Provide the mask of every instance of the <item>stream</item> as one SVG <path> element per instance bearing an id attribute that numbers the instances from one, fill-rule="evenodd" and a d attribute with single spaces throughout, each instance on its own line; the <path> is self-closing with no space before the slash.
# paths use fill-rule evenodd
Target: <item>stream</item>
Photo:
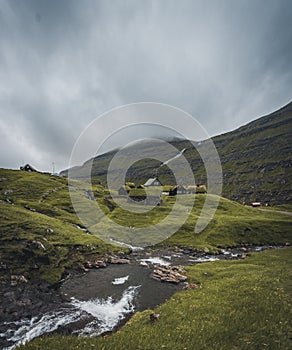
<path id="1" fill-rule="evenodd" d="M 129 264 L 111 264 L 105 268 L 93 269 L 86 273 L 74 276 L 62 283 L 59 291 L 68 302 L 58 303 L 49 311 L 30 318 L 26 318 L 13 322 L 4 322 L 0 327 L 0 338 L 3 349 L 12 350 L 16 345 L 24 343 L 44 334 L 54 332 L 90 336 L 95 336 L 107 332 L 114 331 L 128 320 L 134 312 L 148 309 L 152 309 L 168 300 L 175 292 L 183 288 L 183 283 L 176 284 L 158 281 L 151 278 L 150 275 L 156 264 L 164 266 L 190 265 L 222 259 L 238 259 L 247 251 L 259 251 L 273 247 L 252 247 L 254 248 L 231 249 L 223 251 L 219 254 L 213 255 L 206 253 L 196 253 L 190 250 L 150 249 L 138 250 L 134 251 L 127 257 L 131 260 Z"/>

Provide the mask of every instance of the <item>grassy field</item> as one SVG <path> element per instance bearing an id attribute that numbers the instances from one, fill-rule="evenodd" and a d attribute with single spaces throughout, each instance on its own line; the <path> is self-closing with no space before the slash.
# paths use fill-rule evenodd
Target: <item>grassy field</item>
<path id="1" fill-rule="evenodd" d="M 199 284 L 199 289 L 178 292 L 167 302 L 154 311 L 161 314 L 159 320 L 153 324 L 149 321 L 150 310 L 136 313 L 128 323 L 117 332 L 112 335 L 102 336 L 94 338 L 79 338 L 71 336 L 54 335 L 37 339 L 19 349 L 34 350 L 68 349 L 131 350 L 156 350 L 160 349 L 173 350 L 213 349 L 217 350 L 274 349 L 291 349 L 291 324 L 292 320 L 291 307 L 291 298 L 292 288 L 291 281 L 292 249 L 290 248 L 272 250 L 253 254 L 244 260 L 234 261 L 219 261 L 192 266 L 187 268 L 189 280 Z"/>
<path id="2" fill-rule="evenodd" d="M 292 212 L 292 204 L 284 204 L 280 205 L 277 205 L 265 207 L 262 209 L 272 210 L 283 211 Z"/>
<path id="3" fill-rule="evenodd" d="M 169 246 L 185 246 L 199 248 L 203 248 L 207 247 L 214 252 L 219 248 L 228 247 L 232 247 L 244 244 L 257 245 L 284 245 L 291 242 L 291 231 L 290 227 L 292 218 L 284 214 L 271 212 L 265 212 L 233 202 L 227 199 L 221 198 L 217 210 L 213 219 L 207 228 L 200 235 L 194 232 L 195 226 L 200 215 L 206 196 L 202 194 L 197 194 L 194 206 L 192 202 L 193 195 L 184 195 L 184 203 L 179 205 L 175 216 L 168 216 L 172 208 L 175 201 L 175 197 L 165 197 L 162 205 L 153 209 L 145 214 L 134 214 L 120 208 L 116 208 L 107 216 L 122 226 L 114 227 L 109 225 L 106 219 L 101 220 L 96 226 L 91 228 L 92 232 L 100 233 L 100 235 L 116 237 L 119 241 L 125 241 L 129 240 L 129 226 L 138 228 L 143 227 L 147 227 L 147 233 L 145 236 L 145 242 L 155 240 L 155 236 L 159 234 L 159 227 L 155 226 L 159 221 L 167 217 L 169 218 L 164 225 L 166 231 L 171 232 L 172 226 L 181 222 L 181 215 L 188 211 L 188 219 L 179 229 L 176 233 L 158 244 Z M 135 241 L 135 237 L 132 237 L 132 245 L 139 244 L 141 237 Z"/>
<path id="4" fill-rule="evenodd" d="M 180 223 L 182 215 L 188 212 L 189 217 L 176 233 L 158 244 L 172 246 L 185 246 L 199 248 L 208 247 L 212 252 L 221 247 L 237 246 L 243 244 L 259 245 L 292 243 L 290 232 L 291 216 L 273 212 L 264 212 L 246 207 L 226 199 L 221 198 L 215 217 L 208 227 L 199 235 L 194 233 L 194 229 L 206 197 L 202 194 L 196 195 L 195 205 L 192 204 L 192 195 L 184 195 L 184 204 L 179 204 L 175 215 L 169 216 L 175 201 L 175 197 L 165 197 L 161 206 L 157 207 L 146 213 L 132 213 L 116 206 L 106 190 L 100 185 L 92 186 L 93 193 L 103 211 L 99 215 L 92 217 L 91 208 L 95 205 L 95 201 L 88 198 L 85 194 L 89 187 L 86 183 L 76 183 L 75 192 L 79 201 L 79 213 L 87 218 L 90 234 L 79 229 L 84 227 L 72 206 L 66 179 L 46 174 L 0 169 L 0 251 L 1 275 L 8 277 L 12 274 L 23 274 L 32 281 L 42 280 L 52 284 L 58 281 L 66 269 L 81 266 L 84 261 L 92 256 L 113 253 L 126 249 L 103 242 L 102 238 L 108 240 L 111 236 L 117 240 L 127 242 L 129 238 L 129 226 L 137 228 L 146 226 L 147 232 L 143 240 L 150 245 L 154 242 L 161 229 L 155 225 L 164 218 L 168 218 L 164 225 L 166 232 L 170 232 L 174 226 Z M 119 224 L 116 228 L 109 225 L 108 218 Z M 131 243 L 137 246 L 141 241 L 141 236 L 137 241 L 132 237 Z"/>
<path id="5" fill-rule="evenodd" d="M 0 227 L 0 250 L 1 276 L 8 279 L 11 274 L 22 274 L 32 282 L 44 281 L 53 284 L 59 281 L 66 268 L 79 267 L 87 259 L 94 256 L 101 256 L 107 253 L 112 253 L 122 250 L 123 248 L 104 243 L 102 240 L 79 229 L 82 225 L 72 206 L 70 198 L 66 179 L 44 174 L 0 169 Z M 84 211 L 91 205 L 91 201 L 84 197 Z M 103 189 L 95 187 L 96 191 L 102 192 L 102 200 L 106 197 Z M 80 187 L 79 191 L 83 194 L 84 188 Z"/>
<path id="6" fill-rule="evenodd" d="M 0 248 L 1 278 L 9 279 L 11 274 L 22 274 L 32 282 L 44 281 L 50 284 L 58 282 L 66 270 L 81 266 L 89 258 L 117 252 L 125 248 L 105 243 L 99 238 L 113 236 L 121 241 L 127 240 L 129 227 L 147 227 L 147 239 L 151 240 L 157 233 L 155 224 L 166 217 L 166 229 L 178 223 L 185 212 L 189 218 L 174 235 L 158 244 L 168 246 L 181 246 L 199 248 L 208 247 L 212 252 L 221 248 L 246 244 L 251 245 L 282 244 L 291 243 L 291 217 L 277 212 L 265 212 L 221 198 L 214 219 L 202 233 L 195 234 L 194 229 L 207 195 L 196 195 L 195 205 L 192 204 L 192 195 L 185 195 L 183 203 L 178 205 L 175 215 L 169 216 L 176 198 L 165 197 L 161 206 L 154 208 L 146 214 L 133 214 L 116 206 L 105 189 L 97 183 L 91 190 L 104 213 L 90 221 L 90 212 L 96 201 L 87 197 L 88 184 L 79 182 L 75 185 L 75 192 L 80 200 L 79 213 L 89 217 L 89 234 L 82 230 L 83 226 L 71 203 L 66 179 L 45 174 L 0 169 Z M 199 289 L 179 292 L 155 311 L 161 314 L 159 321 L 153 324 L 149 321 L 150 310 L 138 313 L 118 332 L 112 335 L 95 338 L 80 338 L 57 335 L 37 339 L 26 345 L 25 349 L 134 349 L 224 349 L 290 349 L 288 325 L 291 319 L 289 292 L 291 295 L 291 247 L 259 253 L 240 261 L 222 261 L 187 267 L 189 280 L 200 285 Z M 119 224 L 114 230 L 108 223 L 107 218 Z"/>

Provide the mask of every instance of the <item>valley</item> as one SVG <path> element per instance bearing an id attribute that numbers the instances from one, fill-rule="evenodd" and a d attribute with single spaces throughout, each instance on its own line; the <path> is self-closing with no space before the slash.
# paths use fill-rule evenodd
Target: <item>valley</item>
<path id="1" fill-rule="evenodd" d="M 223 196 L 214 195 L 206 186 L 205 170 L 197 150 L 204 146 L 204 141 L 194 144 L 184 140 L 170 141 L 179 151 L 171 157 L 163 147 L 157 151 L 163 155 L 164 162 L 148 159 L 139 161 L 132 165 L 127 173 L 126 191 L 121 194 L 107 187 L 106 170 L 116 150 L 99 156 L 93 160 L 92 183 L 84 176 L 91 161 L 73 169 L 74 179 L 67 180 L 65 171 L 59 176 L 33 171 L 0 169 L 0 295 L 2 302 L 0 310 L 0 344 L 5 349 L 14 349 L 17 344 L 20 349 L 134 349 L 225 349 L 231 346 L 235 349 L 262 348 L 289 349 L 289 325 L 291 318 L 291 211 L 291 103 L 278 111 L 231 132 L 213 138 L 222 162 L 223 176 Z M 170 166 L 175 164 L 183 173 L 182 156 L 188 160 L 199 186 L 189 183 L 177 188 Z M 142 203 L 150 192 L 143 184 L 150 178 L 157 177 L 162 184 L 158 205 L 147 208 L 152 202 Z M 126 150 L 125 155 L 144 147 L 149 153 L 157 144 L 144 142 Z M 197 224 L 210 216 L 212 220 L 201 232 L 196 231 Z M 255 201 L 269 204 L 264 207 L 250 206 Z M 137 202 L 129 202 L 128 195 Z M 71 201 L 77 199 L 78 207 Z"/>

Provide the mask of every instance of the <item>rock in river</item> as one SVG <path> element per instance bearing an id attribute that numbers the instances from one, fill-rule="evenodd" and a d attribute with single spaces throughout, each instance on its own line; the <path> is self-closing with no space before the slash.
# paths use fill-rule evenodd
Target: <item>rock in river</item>
<path id="1" fill-rule="evenodd" d="M 159 281 L 164 282 L 176 283 L 177 284 L 181 282 L 185 282 L 187 280 L 187 276 L 186 276 L 181 273 L 185 273 L 185 271 L 182 267 L 178 266 L 169 266 L 167 267 L 159 265 L 156 265 L 155 269 L 154 270 L 151 275 L 152 278 Z"/>

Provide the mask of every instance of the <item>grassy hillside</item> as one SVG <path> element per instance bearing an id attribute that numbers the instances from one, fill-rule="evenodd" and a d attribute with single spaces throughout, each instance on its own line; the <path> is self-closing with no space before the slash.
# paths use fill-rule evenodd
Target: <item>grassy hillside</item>
<path id="1" fill-rule="evenodd" d="M 0 238 L 1 242 L 0 249 L 1 276 L 8 279 L 11 274 L 24 274 L 31 282 L 42 280 L 51 284 L 55 283 L 60 279 L 66 268 L 80 265 L 88 257 L 95 255 L 102 255 L 108 252 L 113 252 L 121 249 L 105 243 L 93 235 L 88 234 L 77 227 L 83 227 L 75 213 L 70 200 L 67 183 L 65 179 L 49 175 L 37 173 L 0 169 Z M 96 186 L 96 191 L 106 198 L 102 188 Z M 84 198 L 84 209 L 90 204 L 90 200 Z M 85 190 L 80 186 L 80 193 Z"/>
<path id="2" fill-rule="evenodd" d="M 287 248 L 254 254 L 246 259 L 238 261 L 219 261 L 192 266 L 187 268 L 189 280 L 200 285 L 198 289 L 178 292 L 167 302 L 157 308 L 155 312 L 160 314 L 159 321 L 151 323 L 149 317 L 151 310 L 136 313 L 128 323 L 115 334 L 94 338 L 78 338 L 74 336 L 55 335 L 36 339 L 19 349 L 33 350 L 42 349 L 72 349 L 147 350 L 154 350 L 163 349 L 170 350 L 215 349 L 219 350 L 232 349 L 290 349 L 292 345 L 291 340 L 291 324 L 292 318 L 291 297 L 292 291 L 291 280 L 292 248 Z"/>
<path id="3" fill-rule="evenodd" d="M 217 211 L 213 220 L 205 230 L 199 235 L 194 233 L 194 229 L 207 195 L 196 195 L 195 205 L 192 204 L 193 195 L 185 195 L 183 204 L 178 205 L 177 213 L 173 216 L 169 216 L 175 201 L 175 197 L 165 197 L 161 206 L 157 207 L 146 213 L 131 213 L 117 206 L 110 197 L 108 191 L 99 185 L 93 186 L 92 192 L 102 209 L 104 213 L 90 222 L 86 232 L 72 206 L 70 198 L 66 179 L 45 174 L 0 169 L 0 251 L 1 275 L 8 279 L 11 274 L 23 274 L 32 281 L 42 280 L 51 284 L 58 281 L 66 269 L 82 265 L 84 261 L 93 256 L 122 250 L 121 246 L 115 246 L 105 243 L 101 238 L 108 241 L 111 237 L 121 241 L 129 242 L 129 225 L 136 228 L 147 227 L 147 233 L 143 239 L 149 245 L 155 242 L 155 238 L 160 232 L 158 228 L 154 225 L 167 217 L 165 225 L 167 232 L 171 232 L 173 226 L 180 222 L 182 215 L 187 211 L 189 216 L 185 223 L 176 233 L 159 244 L 170 246 L 176 245 L 193 247 L 202 249 L 206 247 L 215 252 L 219 247 L 237 246 L 243 244 L 261 245 L 268 244 L 282 244 L 291 243 L 290 228 L 292 217 L 278 212 L 264 212 L 257 209 L 243 206 L 227 199 L 221 198 Z M 80 213 L 87 214 L 96 202 L 86 195 L 89 185 L 85 183 L 78 182 L 75 191 L 79 196 Z M 116 228 L 111 227 L 108 223 L 107 218 L 119 224 Z M 139 245 L 142 239 L 134 237 L 131 242 L 134 245 Z"/>
<path id="4" fill-rule="evenodd" d="M 220 198 L 218 208 L 213 219 L 207 227 L 202 233 L 198 234 L 194 232 L 197 221 L 199 217 L 206 197 L 203 193 L 196 196 L 194 207 L 192 204 L 193 200 L 192 195 L 184 195 L 184 203 L 178 206 L 178 215 L 169 217 L 172 208 L 175 201 L 175 197 L 165 197 L 161 206 L 157 207 L 146 213 L 133 215 L 132 213 L 120 208 L 116 208 L 107 215 L 112 220 L 120 224 L 116 231 L 112 227 L 110 230 L 106 220 L 101 220 L 96 227 L 92 227 L 91 230 L 106 235 L 113 237 L 118 237 L 120 241 L 127 241 L 129 238 L 128 227 L 131 226 L 136 228 L 143 227 L 147 227 L 147 233 L 145 236 L 145 243 L 148 239 L 151 245 L 151 237 L 161 234 L 158 227 L 152 226 L 167 217 L 169 218 L 165 224 L 166 232 L 168 225 L 171 232 L 172 226 L 182 221 L 179 213 L 185 214 L 186 209 L 189 213 L 188 219 L 176 233 L 159 244 L 172 246 L 175 245 L 202 248 L 207 247 L 212 250 L 217 250 L 218 247 L 232 247 L 244 244 L 256 245 L 292 243 L 291 228 L 292 216 L 286 215 L 276 212 L 265 212 L 258 209 L 241 205 L 224 198 Z M 132 245 L 138 245 L 142 238 L 139 235 L 139 240 L 135 241 L 135 236 L 132 241 Z"/>
<path id="5" fill-rule="evenodd" d="M 223 172 L 223 196 L 236 201 L 243 202 L 259 201 L 268 202 L 273 204 L 288 203 L 292 201 L 292 168 L 291 164 L 292 142 L 292 102 L 288 105 L 269 115 L 258 119 L 240 128 L 225 134 L 214 137 L 213 141 L 220 156 Z M 138 183 L 143 183 L 158 172 L 159 177 L 163 184 L 174 184 L 173 174 L 168 166 L 160 167 L 161 163 L 157 160 L 145 159 L 134 164 L 128 171 L 128 180 Z M 186 148 L 184 155 L 191 165 L 198 183 L 206 183 L 205 170 L 201 158 L 193 145 L 189 142 L 182 140 L 174 141 L 170 143 L 179 150 Z M 94 158 L 92 170 L 92 175 L 96 180 L 106 184 L 107 168 L 116 151 L 113 151 Z M 162 144 L 144 143 L 129 148 L 125 153 L 125 159 L 128 153 L 132 154 L 139 151 L 139 146 L 153 154 L 167 157 L 167 151 Z M 76 167 L 74 174 L 77 178 L 84 178 L 84 171 L 91 164 L 87 162 L 81 167 Z M 174 161 L 178 169 L 184 169 L 179 158 Z M 197 145 L 198 149 L 204 147 L 204 142 Z M 66 170 L 63 175 L 67 174 Z"/>

